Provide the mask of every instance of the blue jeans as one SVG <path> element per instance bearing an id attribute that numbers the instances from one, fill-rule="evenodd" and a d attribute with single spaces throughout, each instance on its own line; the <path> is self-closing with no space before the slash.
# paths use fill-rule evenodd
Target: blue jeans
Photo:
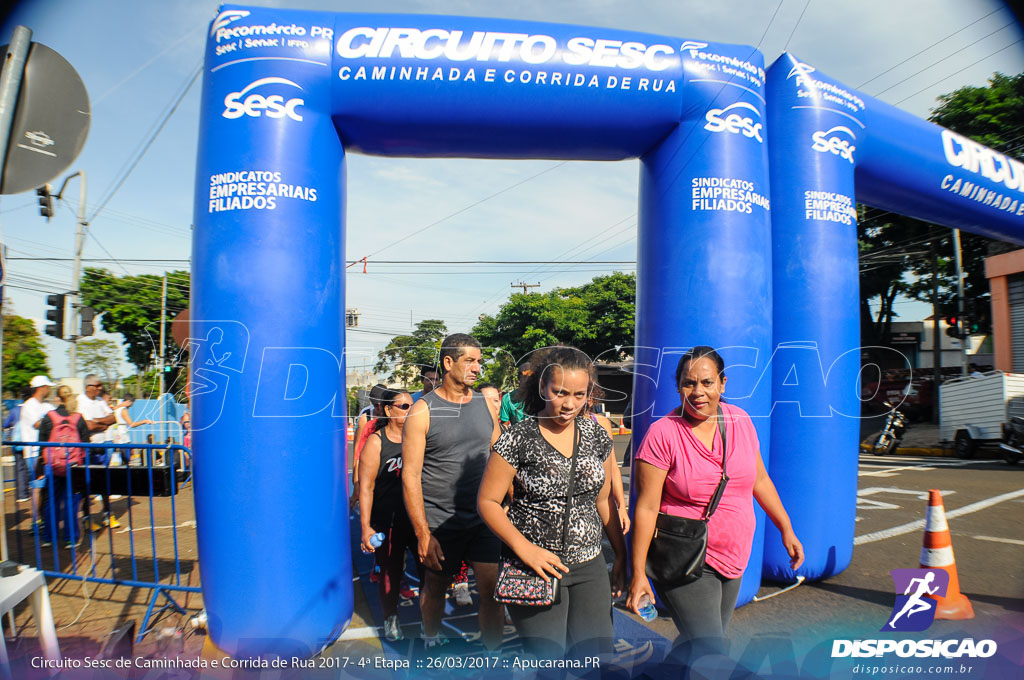
<path id="1" fill-rule="evenodd" d="M 78 517 L 78 509 L 81 499 L 81 495 L 71 491 L 69 477 L 52 474 L 52 486 L 48 488 L 48 498 L 42 505 L 40 512 L 42 516 L 43 526 L 41 537 L 56 544 L 58 536 L 63 540 L 77 543 L 79 534 Z"/>

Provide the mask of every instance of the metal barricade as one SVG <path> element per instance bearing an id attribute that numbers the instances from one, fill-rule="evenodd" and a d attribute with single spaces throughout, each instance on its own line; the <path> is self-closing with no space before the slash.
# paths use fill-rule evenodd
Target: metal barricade
<path id="1" fill-rule="evenodd" d="M 27 519 L 16 503 L 14 529 L 8 529 L 8 551 L 12 558 L 23 564 L 33 564 L 48 577 L 149 589 L 153 590 L 136 642 L 141 641 L 147 632 L 149 620 L 170 607 L 184 615 L 187 610 L 172 597 L 172 593 L 202 593 L 199 586 L 182 584 L 181 556 L 179 549 L 177 496 L 182 489 L 191 485 L 191 450 L 181 444 L 85 443 L 3 441 L 4 446 L 40 447 L 38 470 L 30 470 L 30 478 L 41 482 L 41 488 L 33 488 Z M 103 527 L 93 521 L 96 494 L 100 495 L 103 508 L 116 496 L 125 498 L 127 526 L 117 534 L 127 534 L 127 547 L 121 539 L 115 544 L 113 528 L 121 525 L 112 509 Z M 85 464 L 69 465 L 71 452 L 64 452 L 66 474 L 56 474 L 53 466 L 44 464 L 43 448 L 84 449 Z M 171 529 L 173 560 L 160 557 L 156 529 Z M 148 502 L 150 525 L 137 528 L 133 506 L 139 498 Z M 156 517 L 170 512 L 170 525 L 157 527 Z M 122 451 L 123 465 L 110 465 L 111 453 Z M 149 542 L 136 542 L 135 532 L 149 530 Z M 146 451 L 138 464 L 133 464 L 132 450 Z M 80 509 L 91 510 L 79 523 Z M 98 533 L 106 527 L 106 546 Z M 159 598 L 167 600 L 154 612 Z M 103 568 L 105 561 L 110 575 Z"/>

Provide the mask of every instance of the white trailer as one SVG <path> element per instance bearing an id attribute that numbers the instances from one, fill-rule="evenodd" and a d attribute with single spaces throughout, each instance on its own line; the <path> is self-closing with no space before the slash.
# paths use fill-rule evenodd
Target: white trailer
<path id="1" fill-rule="evenodd" d="M 1024 397 L 1024 375 L 991 371 L 981 376 L 959 378 L 947 381 L 940 385 L 940 437 L 943 442 L 952 442 L 955 453 L 961 458 L 972 458 L 979 446 L 985 444 L 997 444 L 1003 439 L 1003 426 L 1008 420 L 1008 407 L 1015 398 Z"/>

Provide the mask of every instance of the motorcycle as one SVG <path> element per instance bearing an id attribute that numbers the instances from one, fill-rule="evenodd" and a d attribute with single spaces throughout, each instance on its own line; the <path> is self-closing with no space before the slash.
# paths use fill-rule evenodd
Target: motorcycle
<path id="1" fill-rule="evenodd" d="M 1016 465 L 1024 456 L 1024 418 L 1013 416 L 1003 428 L 1003 442 L 1000 443 L 1000 452 L 1005 462 L 1009 465 Z"/>
<path id="2" fill-rule="evenodd" d="M 871 452 L 876 455 L 889 455 L 893 453 L 901 442 L 907 427 L 907 417 L 888 401 L 883 404 L 890 409 L 882 429 L 875 435 L 871 445 Z"/>

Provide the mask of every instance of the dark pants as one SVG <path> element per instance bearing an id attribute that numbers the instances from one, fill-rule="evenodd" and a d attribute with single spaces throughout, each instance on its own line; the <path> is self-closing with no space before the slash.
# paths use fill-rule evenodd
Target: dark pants
<path id="1" fill-rule="evenodd" d="M 375 560 L 381 571 L 377 584 L 383 612 L 385 617 L 397 614 L 402 578 L 404 574 L 407 549 L 415 557 L 417 553 L 418 543 L 411 525 L 403 509 L 400 517 L 394 518 L 388 527 L 383 529 L 386 535 L 384 543 L 374 551 Z M 371 524 L 376 528 L 382 526 L 375 522 Z"/>
<path id="2" fill-rule="evenodd" d="M 741 578 L 730 579 L 723 576 L 709 566 L 705 565 L 702 577 L 688 584 L 668 589 L 656 588 L 658 596 L 669 611 L 680 634 L 676 642 L 678 653 L 688 658 L 709 653 L 723 653 L 725 644 L 725 632 L 735 607 L 740 585 Z"/>
<path id="3" fill-rule="evenodd" d="M 14 450 L 15 481 L 16 485 L 16 499 L 24 499 L 29 497 L 29 484 L 31 477 L 24 457 L 23 450 Z"/>
<path id="4" fill-rule="evenodd" d="M 613 633 L 610 584 L 606 562 L 601 554 L 590 561 L 576 565 L 569 565 L 570 571 L 562 577 L 560 603 L 546 607 L 506 605 L 523 643 L 525 651 L 539 658 L 564 658 L 568 649 L 572 658 L 609 653 L 612 649 Z"/>
<path id="5" fill-rule="evenodd" d="M 45 489 L 45 497 L 40 510 L 44 527 L 40 535 L 56 545 L 58 538 L 77 544 L 79 533 L 77 510 L 81 496 L 70 489 L 70 479 L 66 476 L 52 474 L 52 484 Z"/>

